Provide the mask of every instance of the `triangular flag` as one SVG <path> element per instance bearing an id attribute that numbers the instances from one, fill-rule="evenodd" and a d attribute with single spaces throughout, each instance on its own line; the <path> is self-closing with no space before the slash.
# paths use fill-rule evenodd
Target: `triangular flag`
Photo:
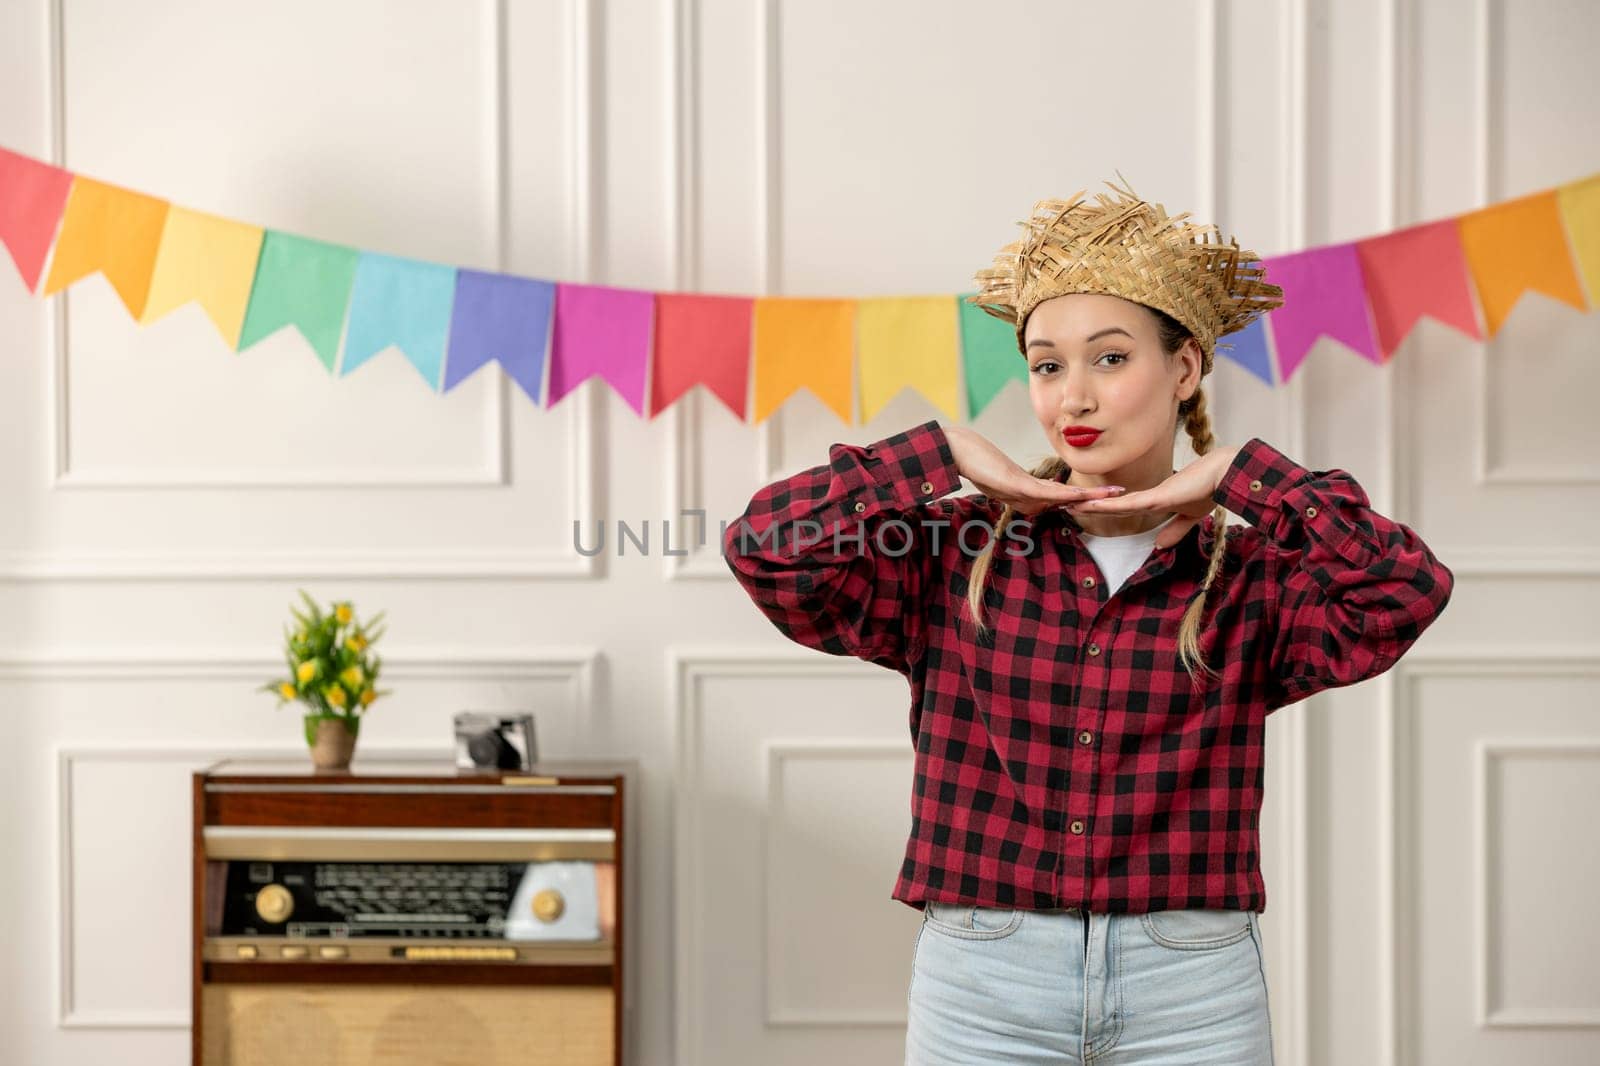
<path id="1" fill-rule="evenodd" d="M 264 237 L 256 275 L 238 346 L 241 352 L 283 327 L 293 325 L 301 332 L 326 368 L 333 371 L 359 254 L 356 249 L 267 229 Z"/>
<path id="2" fill-rule="evenodd" d="M 660 413 L 696 384 L 703 385 L 741 421 L 746 420 L 751 338 L 753 298 L 675 293 L 656 294 L 651 394 L 651 418 Z"/>
<path id="3" fill-rule="evenodd" d="M 555 287 L 554 282 L 462 269 L 457 273 L 443 390 L 447 392 L 487 362 L 496 360 L 537 407 L 544 368 Z"/>
<path id="4" fill-rule="evenodd" d="M 552 339 L 551 364 L 547 406 L 552 407 L 587 378 L 599 375 L 642 417 L 654 298 L 653 292 L 600 286 L 558 283 Z"/>
<path id="5" fill-rule="evenodd" d="M 70 190 L 57 243 L 42 294 L 48 296 L 97 271 L 105 276 L 136 320 L 142 315 L 147 300 L 154 263 L 169 205 L 167 201 L 89 179 L 77 175 Z"/>
<path id="6" fill-rule="evenodd" d="M 1359 259 L 1353 244 L 1341 244 L 1313 249 L 1263 260 L 1270 282 L 1283 288 L 1283 305 L 1268 313 L 1279 366 L 1279 381 L 1288 382 L 1319 336 L 1327 335 L 1381 366 L 1367 309 Z"/>
<path id="7" fill-rule="evenodd" d="M 1573 254 L 1588 290 L 1588 305 L 1593 308 L 1600 299 L 1600 174 L 1587 179 L 1559 187 L 1557 193 L 1560 210 L 1572 246 Z"/>
<path id="8" fill-rule="evenodd" d="M 456 281 L 456 267 L 363 251 L 358 262 L 351 294 L 343 360 L 340 364 L 340 377 L 345 376 L 391 345 L 397 347 L 433 390 L 439 391 Z"/>
<path id="9" fill-rule="evenodd" d="M 799 388 L 806 387 L 847 425 L 851 420 L 854 300 L 842 299 L 758 297 L 754 306 L 755 424 L 764 421 Z"/>
<path id="10" fill-rule="evenodd" d="M 1481 337 L 1458 229 L 1453 219 L 1410 227 L 1386 235 L 1355 242 L 1384 359 L 1390 358 L 1420 318 L 1426 314 L 1476 339 Z"/>
<path id="11" fill-rule="evenodd" d="M 964 373 L 970 417 L 976 419 L 1009 381 L 1016 380 L 1027 386 L 1028 361 L 1018 349 L 1014 326 L 968 302 L 967 297 L 976 293 L 959 293 L 958 300 Z"/>
<path id="12" fill-rule="evenodd" d="M 35 290 L 64 209 L 73 179 L 72 172 L 0 148 L 0 243 L 4 244 L 30 292 Z"/>
<path id="13" fill-rule="evenodd" d="M 1264 316 L 1257 316 L 1241 329 L 1226 336 L 1226 341 L 1219 337 L 1215 353 L 1242 367 L 1256 376 L 1269 386 L 1274 384 L 1266 324 Z"/>
<path id="14" fill-rule="evenodd" d="M 1521 295 L 1531 288 L 1583 311 L 1586 306 L 1561 220 L 1557 196 L 1553 190 L 1499 203 L 1457 218 L 1463 250 L 1477 288 L 1488 334 L 1492 337 L 1498 332 Z"/>
<path id="15" fill-rule="evenodd" d="M 237 348 L 264 235 L 262 228 L 176 206 L 169 209 L 141 323 L 152 322 L 191 300 L 197 300 L 230 347 Z"/>
<path id="16" fill-rule="evenodd" d="M 951 296 L 925 297 L 878 297 L 859 300 L 856 312 L 858 365 L 862 422 L 870 422 L 905 386 L 913 387 L 955 421 L 960 420 L 957 375 L 959 326 L 957 305 Z"/>

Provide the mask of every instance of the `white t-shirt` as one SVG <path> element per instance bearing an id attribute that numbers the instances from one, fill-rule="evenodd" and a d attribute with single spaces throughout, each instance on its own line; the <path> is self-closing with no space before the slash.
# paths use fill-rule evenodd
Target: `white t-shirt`
<path id="1" fill-rule="evenodd" d="M 1104 536 L 1081 533 L 1080 537 L 1096 562 L 1108 587 L 1108 596 L 1116 592 L 1125 581 L 1142 566 L 1151 553 L 1158 535 L 1178 515 L 1174 514 L 1158 526 L 1140 533 L 1110 536 Z"/>

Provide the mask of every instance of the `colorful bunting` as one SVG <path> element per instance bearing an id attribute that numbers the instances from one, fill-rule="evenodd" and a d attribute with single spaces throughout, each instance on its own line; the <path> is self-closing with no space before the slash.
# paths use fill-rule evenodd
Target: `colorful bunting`
<path id="1" fill-rule="evenodd" d="M 1531 288 L 1584 311 L 1585 301 L 1566 241 L 1556 194 L 1552 191 L 1504 202 L 1457 218 L 1461 244 L 1475 282 L 1490 337 L 1497 333 L 1522 294 Z"/>
<path id="2" fill-rule="evenodd" d="M 0 148 L 0 243 L 4 244 L 30 292 L 35 290 L 64 209 L 72 183 L 72 173 Z"/>
<path id="3" fill-rule="evenodd" d="M 960 419 L 957 377 L 959 328 L 957 307 L 951 296 L 902 298 L 872 298 L 859 300 L 856 311 L 857 345 L 862 422 L 871 421 L 886 404 L 907 385 L 914 388 L 956 422 Z"/>
<path id="4" fill-rule="evenodd" d="M 1279 381 L 1288 381 L 1319 337 L 1326 334 L 1376 363 L 1382 363 L 1367 313 L 1360 264 L 1353 244 L 1343 244 L 1262 260 L 1269 280 L 1283 289 L 1283 306 L 1269 313 L 1279 366 Z"/>
<path id="5" fill-rule="evenodd" d="M 237 348 L 264 235 L 261 228 L 175 206 L 169 209 L 141 323 L 152 322 L 192 300 L 197 301 L 232 350 Z"/>
<path id="6" fill-rule="evenodd" d="M 439 390 L 456 281 L 454 268 L 420 261 L 364 252 L 358 261 L 351 293 L 347 331 L 340 376 L 345 376 L 391 345 L 398 348 L 432 390 Z"/>
<path id="7" fill-rule="evenodd" d="M 534 404 L 538 406 L 555 292 L 555 283 L 464 269 L 457 273 L 444 385 L 447 392 L 491 359 L 498 362 Z"/>
<path id="8" fill-rule="evenodd" d="M 297 327 L 328 371 L 348 374 L 393 345 L 435 391 L 448 392 L 483 365 L 496 361 L 536 406 L 548 364 L 548 407 L 589 378 L 599 375 L 640 415 L 656 416 L 696 385 L 703 386 L 741 420 L 763 421 L 800 389 L 807 389 L 848 425 L 859 383 L 862 421 L 872 420 L 909 385 L 952 420 L 978 417 L 1010 381 L 1028 382 L 1012 328 L 956 295 L 846 299 L 668 293 L 525 278 L 367 252 L 194 211 L 0 148 L 0 239 L 28 289 L 49 296 L 98 271 L 138 322 L 149 323 L 196 301 L 229 346 L 242 352 L 286 326 Z M 1497 334 L 1522 294 L 1531 288 L 1585 311 L 1600 288 L 1600 174 L 1450 219 L 1264 260 L 1267 279 L 1285 289 L 1285 305 L 1219 341 L 1216 351 L 1270 385 L 1290 380 L 1319 337 L 1332 337 L 1379 366 L 1393 357 L 1422 316 L 1429 316 L 1475 339 Z"/>
<path id="9" fill-rule="evenodd" d="M 807 388 L 847 425 L 851 422 L 851 367 L 855 302 L 850 300 L 803 298 L 767 297 L 756 299 L 753 310 L 754 328 L 755 400 L 754 422 L 761 423 L 801 387 Z"/>
<path id="10" fill-rule="evenodd" d="M 547 406 L 553 406 L 589 377 L 600 375 L 642 417 L 653 308 L 653 293 L 609 287 L 577 284 L 558 284 L 552 342 L 550 382 Z"/>
<path id="11" fill-rule="evenodd" d="M 1427 315 L 1476 339 L 1481 337 L 1470 293 L 1470 280 L 1454 223 L 1444 222 L 1414 226 L 1383 236 L 1357 242 L 1356 246 L 1384 360 L 1389 359 L 1422 316 Z"/>
<path id="12" fill-rule="evenodd" d="M 41 294 L 50 295 L 95 272 L 103 273 L 136 321 L 144 312 L 156 256 L 169 206 L 168 202 L 77 175 L 69 193 L 49 273 Z"/>
<path id="13" fill-rule="evenodd" d="M 285 326 L 293 325 L 301 332 L 330 373 L 334 367 L 355 272 L 360 253 L 352 248 L 270 230 L 265 233 L 255 281 L 240 338 L 241 352 Z"/>
<path id="14" fill-rule="evenodd" d="M 746 420 L 753 303 L 750 298 L 661 292 L 656 297 L 651 407 L 652 418 L 697 384 L 703 385 L 741 421 Z"/>

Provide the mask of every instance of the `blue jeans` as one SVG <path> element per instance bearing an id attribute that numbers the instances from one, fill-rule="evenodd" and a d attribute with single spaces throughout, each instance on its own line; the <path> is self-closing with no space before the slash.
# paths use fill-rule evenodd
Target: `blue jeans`
<path id="1" fill-rule="evenodd" d="M 1267 989 L 1258 915 L 1253 911 L 1210 909 L 1107 914 L 1064 910 L 1027 910 L 929 902 L 915 943 L 908 993 L 907 1066 L 1026 1064 L 1033 1066 L 1206 1066 L 1270 1066 L 1273 1062 Z"/>

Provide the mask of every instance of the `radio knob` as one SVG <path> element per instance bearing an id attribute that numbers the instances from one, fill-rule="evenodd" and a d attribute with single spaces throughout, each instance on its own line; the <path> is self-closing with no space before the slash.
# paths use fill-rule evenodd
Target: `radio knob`
<path id="1" fill-rule="evenodd" d="M 545 889 L 540 891 L 533 897 L 531 908 L 535 916 L 540 920 L 546 922 L 555 922 L 565 910 L 564 898 L 559 890 L 553 889 Z"/>
<path id="2" fill-rule="evenodd" d="M 255 908 L 258 914 L 264 921 L 275 924 L 284 922 L 293 912 L 294 902 L 291 892 L 282 885 L 274 883 L 263 887 L 256 893 Z"/>

